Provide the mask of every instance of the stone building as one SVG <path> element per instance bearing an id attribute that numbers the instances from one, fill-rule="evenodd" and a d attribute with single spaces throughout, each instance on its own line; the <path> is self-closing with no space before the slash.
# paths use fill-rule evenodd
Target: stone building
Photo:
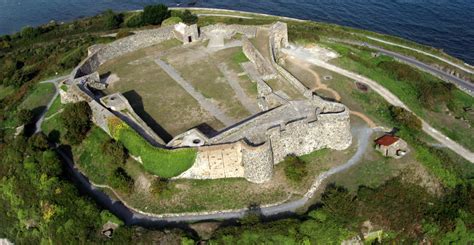
<path id="1" fill-rule="evenodd" d="M 375 149 L 380 152 L 385 156 L 388 157 L 392 157 L 398 159 L 406 155 L 409 151 L 407 143 L 403 140 L 398 137 L 388 134 L 385 135 L 375 140 Z"/>

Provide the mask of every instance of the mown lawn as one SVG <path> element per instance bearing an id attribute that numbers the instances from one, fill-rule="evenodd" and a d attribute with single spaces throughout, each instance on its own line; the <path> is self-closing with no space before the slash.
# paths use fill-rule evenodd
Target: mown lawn
<path id="1" fill-rule="evenodd" d="M 131 128 L 123 122 L 112 122 L 108 124 L 113 134 L 115 139 L 121 142 L 132 156 L 140 157 L 143 163 L 144 169 L 155 175 L 165 178 L 170 178 L 176 176 L 190 168 L 193 164 L 197 154 L 196 149 L 189 148 L 172 150 L 163 149 L 155 147 L 148 143 L 147 141 Z"/>

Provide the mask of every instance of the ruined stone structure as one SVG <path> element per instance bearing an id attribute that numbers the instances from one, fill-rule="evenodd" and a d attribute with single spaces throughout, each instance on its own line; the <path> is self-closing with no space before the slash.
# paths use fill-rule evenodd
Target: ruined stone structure
<path id="1" fill-rule="evenodd" d="M 272 25 L 262 26 L 228 25 L 217 24 L 204 27 L 200 30 L 195 26 L 178 25 L 150 30 L 138 31 L 133 35 L 105 45 L 95 45 L 89 49 L 89 56 L 74 69 L 68 81 L 60 85 L 67 86 L 67 90 L 60 90 L 62 104 L 87 100 L 93 112 L 93 121 L 106 132 L 111 134 L 107 124 L 110 118 L 120 119 L 128 124 L 153 145 L 171 150 L 184 147 L 193 147 L 198 149 L 194 165 L 175 178 L 209 179 L 242 177 L 252 182 L 261 183 L 272 179 L 273 167 L 290 154 L 301 155 L 325 148 L 340 150 L 346 149 L 352 142 L 348 109 L 342 104 L 326 101 L 314 95 L 298 80 L 277 63 L 282 54 L 281 49 L 288 46 L 287 27 L 285 23 L 278 22 Z M 197 129 L 192 129 L 177 136 L 166 144 L 134 111 L 126 99 L 120 94 L 114 94 L 103 97 L 93 93 L 90 88 L 101 90 L 107 85 L 101 83 L 96 71 L 101 64 L 108 60 L 138 49 L 154 45 L 163 41 L 175 38 L 185 43 L 208 39 L 217 33 L 219 36 L 218 41 L 228 39 L 237 34 L 242 36 L 243 51 L 254 65 L 247 67 L 242 63 L 244 70 L 257 68 L 257 71 L 249 73 L 257 83 L 259 107 L 264 111 L 223 130 L 212 137 L 208 137 Z M 264 80 L 279 74 L 306 96 L 306 100 L 290 101 L 284 96 L 274 93 Z M 247 38 L 254 38 L 259 28 L 264 28 L 270 32 L 269 40 L 271 60 L 265 59 Z"/>

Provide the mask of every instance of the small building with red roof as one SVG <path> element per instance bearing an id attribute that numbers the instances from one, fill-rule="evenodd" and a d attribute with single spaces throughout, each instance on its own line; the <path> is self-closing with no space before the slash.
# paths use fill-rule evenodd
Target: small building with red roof
<path id="1" fill-rule="evenodd" d="M 407 143 L 405 141 L 398 137 L 390 134 L 387 134 L 375 140 L 375 149 L 382 153 L 383 155 L 387 157 L 400 158 L 407 154 L 409 151 Z"/>

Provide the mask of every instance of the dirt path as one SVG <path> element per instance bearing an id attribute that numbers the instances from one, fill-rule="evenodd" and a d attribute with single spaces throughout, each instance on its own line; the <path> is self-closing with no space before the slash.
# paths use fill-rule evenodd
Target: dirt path
<path id="1" fill-rule="evenodd" d="M 320 60 L 309 54 L 305 50 L 298 48 L 286 49 L 285 52 L 292 56 L 297 57 L 313 64 L 337 73 L 355 80 L 360 81 L 368 85 L 373 90 L 383 97 L 386 101 L 395 106 L 401 107 L 407 110 L 411 111 L 399 98 L 377 82 L 368 78 Z M 420 118 L 422 122 L 422 130 L 429 135 L 470 162 L 474 164 L 474 153 L 464 147 L 458 143 L 452 140 L 431 126 L 426 122 Z"/>

